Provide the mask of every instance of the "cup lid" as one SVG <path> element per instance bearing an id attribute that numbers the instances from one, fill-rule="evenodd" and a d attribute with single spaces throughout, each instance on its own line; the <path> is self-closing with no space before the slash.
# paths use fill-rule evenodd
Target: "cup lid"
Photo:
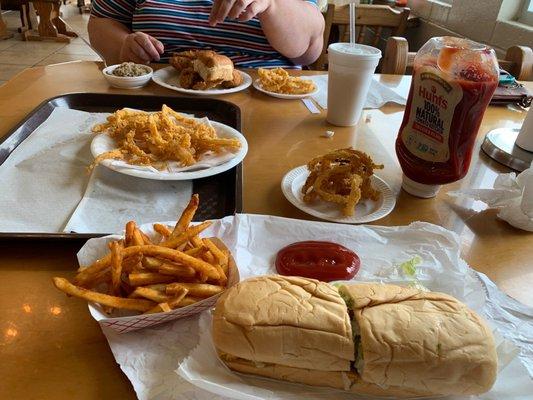
<path id="1" fill-rule="evenodd" d="M 360 60 L 375 60 L 381 58 L 381 51 L 377 48 L 371 46 L 354 43 L 356 44 L 347 43 L 341 42 L 343 43 L 333 43 L 328 46 L 328 53 L 338 56 L 346 56 L 352 58 L 356 58 Z"/>
<path id="2" fill-rule="evenodd" d="M 412 180 L 403 174 L 402 183 L 402 188 L 408 193 L 414 196 L 422 198 L 432 198 L 436 196 L 440 189 L 441 185 L 425 184 L 420 183 Z"/>

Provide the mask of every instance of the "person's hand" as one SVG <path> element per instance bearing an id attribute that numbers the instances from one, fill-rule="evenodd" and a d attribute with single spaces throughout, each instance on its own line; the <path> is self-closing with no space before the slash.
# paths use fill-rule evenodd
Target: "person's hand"
<path id="1" fill-rule="evenodd" d="M 210 25 L 214 26 L 219 23 L 222 23 L 227 18 L 244 22 L 248 21 L 266 11 L 272 4 L 273 0 L 214 0 L 213 8 L 210 14 L 209 21 Z"/>
<path id="2" fill-rule="evenodd" d="M 120 52 L 120 58 L 121 62 L 130 61 L 137 63 L 145 64 L 154 61 L 160 61 L 160 56 L 164 51 L 164 47 L 162 43 L 153 37 L 142 32 L 135 32 L 126 36 L 123 42 Z"/>

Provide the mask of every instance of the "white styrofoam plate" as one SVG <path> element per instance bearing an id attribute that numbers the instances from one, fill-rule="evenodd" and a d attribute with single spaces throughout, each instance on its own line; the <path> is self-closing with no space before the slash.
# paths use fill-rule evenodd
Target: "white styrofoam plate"
<path id="1" fill-rule="evenodd" d="M 209 96 L 228 94 L 238 92 L 247 89 L 252 83 L 252 77 L 243 71 L 239 71 L 243 77 L 243 83 L 237 87 L 224 89 L 215 89 L 202 90 L 186 89 L 181 87 L 179 81 L 179 76 L 175 68 L 171 66 L 157 70 L 153 74 L 152 79 L 156 84 L 181 93 L 194 95 Z"/>
<path id="2" fill-rule="evenodd" d="M 244 136 L 236 130 L 224 124 L 213 121 L 208 122 L 215 128 L 217 135 L 221 138 L 238 138 L 242 145 L 237 152 L 233 153 L 229 151 L 221 154 L 211 154 L 200 160 L 195 164 L 187 167 L 174 168 L 170 171 L 162 171 L 150 166 L 131 165 L 121 160 L 105 159 L 100 164 L 117 172 L 141 178 L 159 180 L 189 180 L 202 178 L 222 173 L 232 168 L 240 163 L 246 155 L 248 150 L 248 145 Z M 113 150 L 116 146 L 115 140 L 105 133 L 96 136 L 91 143 L 91 151 L 94 157 L 96 157 L 105 152 Z"/>
<path id="3" fill-rule="evenodd" d="M 317 93 L 319 90 L 318 86 L 315 83 L 315 90 L 309 93 L 303 94 L 285 94 L 268 91 L 262 88 L 261 84 L 258 78 L 253 83 L 253 87 L 259 91 L 266 94 L 271 96 L 274 97 L 282 99 L 301 99 L 309 97 Z"/>
<path id="4" fill-rule="evenodd" d="M 335 203 L 323 201 L 318 199 L 311 203 L 304 202 L 301 190 L 309 174 L 308 167 L 304 165 L 296 168 L 288 172 L 282 180 L 281 187 L 284 194 L 288 201 L 301 210 L 311 215 L 321 219 L 336 222 L 350 224 L 357 224 L 366 223 L 380 219 L 389 214 L 394 208 L 396 200 L 394 195 L 391 189 L 387 183 L 376 175 L 371 176 L 371 182 L 374 188 L 381 193 L 379 200 L 375 201 L 368 199 L 362 200 L 356 205 L 354 215 L 352 216 L 344 216 L 340 206 Z"/>

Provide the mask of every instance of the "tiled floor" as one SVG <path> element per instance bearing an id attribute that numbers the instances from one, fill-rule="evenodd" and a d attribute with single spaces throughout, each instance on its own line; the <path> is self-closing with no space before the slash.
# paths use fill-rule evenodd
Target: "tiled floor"
<path id="1" fill-rule="evenodd" d="M 79 37 L 71 40 L 70 44 L 51 42 L 30 42 L 21 40 L 21 36 L 17 31 L 21 23 L 18 11 L 2 11 L 2 16 L 9 29 L 16 36 L 7 40 L 0 40 L 0 85 L 26 68 L 38 65 L 46 65 L 70 61 L 81 60 L 100 60 L 100 58 L 88 45 L 87 23 L 89 16 L 87 13 L 79 14 L 77 7 L 71 4 L 61 7 L 63 18 L 72 30 L 78 33 Z"/>

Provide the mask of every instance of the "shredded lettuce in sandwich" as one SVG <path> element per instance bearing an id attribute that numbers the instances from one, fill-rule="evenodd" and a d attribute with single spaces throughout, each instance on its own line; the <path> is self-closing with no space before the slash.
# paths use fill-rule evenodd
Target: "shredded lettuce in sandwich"
<path id="1" fill-rule="evenodd" d="M 354 306 L 353 299 L 348 296 L 343 290 L 340 290 L 343 285 L 342 283 L 335 283 L 334 286 L 338 289 L 339 294 L 346 304 L 351 321 L 352 335 L 354 344 L 355 354 L 355 360 L 352 364 L 352 368 L 359 374 L 363 373 L 362 372 L 363 364 L 363 352 L 361 340 L 360 330 L 356 319 L 353 310 Z"/>
<path id="2" fill-rule="evenodd" d="M 338 290 L 339 294 L 346 304 L 347 307 L 349 312 L 351 312 L 353 308 L 353 299 L 349 298 L 346 294 L 339 290 Z M 341 289 L 339 288 L 343 285 L 338 283 L 333 285 L 338 289 Z"/>

